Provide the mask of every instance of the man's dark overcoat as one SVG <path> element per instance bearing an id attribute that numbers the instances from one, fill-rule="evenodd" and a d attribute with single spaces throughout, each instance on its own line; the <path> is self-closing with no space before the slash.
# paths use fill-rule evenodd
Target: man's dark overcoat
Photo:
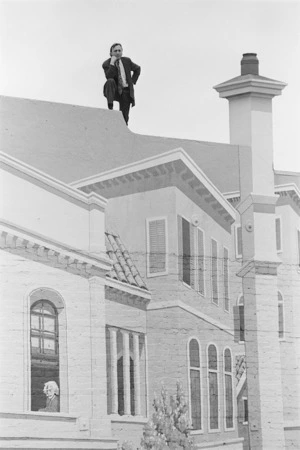
<path id="1" fill-rule="evenodd" d="M 132 107 L 135 105 L 134 89 L 133 85 L 135 85 L 140 75 L 141 69 L 138 65 L 132 62 L 130 58 L 126 57 L 120 57 L 123 64 L 130 93 Z M 107 79 L 113 78 L 118 86 L 118 70 L 116 66 L 110 64 L 111 59 L 110 58 L 104 62 L 102 66 L 104 70 L 106 78 Z M 116 96 L 115 100 L 118 101 L 119 97 L 118 96 L 118 92 L 116 92 Z M 133 73 L 131 76 L 131 71 Z"/>

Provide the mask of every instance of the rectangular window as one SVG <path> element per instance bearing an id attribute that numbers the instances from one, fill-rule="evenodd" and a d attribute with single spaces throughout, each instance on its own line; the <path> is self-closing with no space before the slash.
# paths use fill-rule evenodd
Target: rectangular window
<path id="1" fill-rule="evenodd" d="M 190 227 L 190 223 L 182 217 L 182 238 L 183 260 L 183 280 L 186 284 L 191 285 L 191 244 Z"/>
<path id="2" fill-rule="evenodd" d="M 147 277 L 163 275 L 167 274 L 167 222 L 166 218 L 157 218 L 153 219 L 148 219 L 147 222 Z"/>
<path id="3" fill-rule="evenodd" d="M 242 256 L 242 229 L 241 225 L 237 225 L 235 228 L 235 242 L 236 254 L 236 258 L 241 258 Z"/>
<path id="4" fill-rule="evenodd" d="M 244 309 L 244 305 L 239 305 L 239 309 L 240 329 L 240 342 L 244 342 L 245 340 L 245 326 Z"/>
<path id="5" fill-rule="evenodd" d="M 210 430 L 214 430 L 218 429 L 218 385 L 217 374 L 218 373 L 209 371 L 209 396 L 210 418 Z"/>
<path id="6" fill-rule="evenodd" d="M 228 429 L 233 428 L 233 403 L 232 380 L 232 376 L 228 374 L 225 374 L 225 389 L 226 419 L 226 428 Z"/>
<path id="7" fill-rule="evenodd" d="M 217 243 L 213 238 L 211 241 L 211 268 L 212 288 L 212 301 L 217 305 L 219 304 L 218 291 L 218 250 Z"/>
<path id="8" fill-rule="evenodd" d="M 247 398 L 243 398 L 243 411 L 244 409 L 243 422 L 244 424 L 248 424 L 248 400 Z"/>
<path id="9" fill-rule="evenodd" d="M 224 293 L 224 307 L 225 311 L 229 312 L 229 254 L 228 249 L 224 247 L 223 267 Z"/>
<path id="10" fill-rule="evenodd" d="M 200 294 L 205 295 L 205 277 L 204 279 L 205 272 L 205 268 L 204 263 L 205 265 L 204 254 L 204 234 L 202 230 L 198 229 L 197 228 L 198 246 L 198 290 Z"/>
<path id="11" fill-rule="evenodd" d="M 200 370 L 192 369 L 190 371 L 190 385 L 191 399 L 192 399 L 191 403 L 191 407 L 192 425 L 194 430 L 201 430 L 201 401 L 200 378 Z"/>
<path id="12" fill-rule="evenodd" d="M 281 225 L 281 218 L 279 217 L 278 216 L 275 220 L 276 239 L 276 248 L 277 252 L 281 252 L 282 250 L 282 242 Z"/>

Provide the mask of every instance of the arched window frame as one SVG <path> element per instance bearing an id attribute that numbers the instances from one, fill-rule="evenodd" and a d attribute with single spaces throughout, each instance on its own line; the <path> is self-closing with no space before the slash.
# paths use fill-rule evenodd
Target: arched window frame
<path id="1" fill-rule="evenodd" d="M 200 342 L 198 338 L 194 336 L 193 336 L 188 339 L 187 346 L 187 359 L 188 375 L 188 379 L 189 411 L 189 415 L 191 422 L 192 420 L 192 410 L 191 387 L 191 380 L 190 373 L 191 369 L 195 370 L 199 370 L 200 388 L 200 411 L 201 419 L 200 428 L 198 429 L 194 429 L 190 432 L 193 434 L 203 434 L 203 383 L 201 366 L 202 360 L 201 347 Z M 190 343 L 192 340 L 196 340 L 198 344 L 199 351 L 199 355 L 200 367 L 198 368 L 191 366 L 190 361 Z"/>
<path id="2" fill-rule="evenodd" d="M 206 355 L 207 357 L 207 388 L 208 410 L 208 429 L 209 433 L 213 433 L 220 432 L 220 392 L 219 371 L 219 353 L 217 345 L 213 342 L 209 342 L 207 345 Z M 218 401 L 218 428 L 215 429 L 210 427 L 210 404 L 209 383 L 209 378 L 210 372 L 218 374 L 217 375 L 217 379 Z M 217 361 L 217 369 L 215 370 L 209 368 L 209 348 L 212 344 L 216 349 Z"/>
<path id="3" fill-rule="evenodd" d="M 278 290 L 278 294 L 277 292 L 278 298 L 278 336 L 280 341 L 284 341 L 285 339 L 285 321 L 284 302 L 284 298 L 282 292 Z M 281 308 L 282 318 L 282 336 L 280 335 L 281 333 L 280 326 L 279 328 L 280 320 L 280 310 Z"/>
<path id="4" fill-rule="evenodd" d="M 51 288 L 43 286 L 36 286 L 31 288 L 24 294 L 24 315 L 25 319 L 24 324 L 24 388 L 23 407 L 24 411 L 33 413 L 31 410 L 31 307 L 40 300 L 47 300 L 55 306 L 58 314 L 59 353 L 60 395 L 60 413 L 69 413 L 68 378 L 68 362 L 67 339 L 67 319 L 64 299 L 59 292 Z M 38 412 L 34 412 L 35 414 L 39 414 Z"/>
<path id="5" fill-rule="evenodd" d="M 223 351 L 223 382 L 224 404 L 224 427 L 225 431 L 231 431 L 235 429 L 235 400 L 234 402 L 235 395 L 234 391 L 233 374 L 233 361 L 232 352 L 230 348 L 229 347 L 225 347 Z M 226 405 L 227 407 L 226 400 L 226 375 L 231 377 L 231 381 L 232 403 L 232 422 L 233 426 L 231 427 L 227 427 L 226 418 L 227 420 L 226 411 Z M 231 371 L 226 371 L 225 358 L 225 354 L 226 350 L 229 350 L 231 359 Z"/>

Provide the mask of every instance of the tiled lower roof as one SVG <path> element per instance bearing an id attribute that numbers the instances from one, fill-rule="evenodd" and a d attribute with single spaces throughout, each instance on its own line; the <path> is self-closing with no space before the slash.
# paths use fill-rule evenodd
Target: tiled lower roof
<path id="1" fill-rule="evenodd" d="M 120 238 L 117 234 L 110 232 L 106 232 L 106 243 L 107 253 L 113 263 L 113 267 L 107 275 L 107 276 L 111 278 L 143 289 L 148 290 L 146 285 L 139 273 L 138 270 L 132 260 L 129 253 L 122 242 Z"/>
<path id="2" fill-rule="evenodd" d="M 244 355 L 237 355 L 236 358 L 236 369 L 235 376 L 238 384 L 242 376 L 246 370 L 246 356 Z"/>

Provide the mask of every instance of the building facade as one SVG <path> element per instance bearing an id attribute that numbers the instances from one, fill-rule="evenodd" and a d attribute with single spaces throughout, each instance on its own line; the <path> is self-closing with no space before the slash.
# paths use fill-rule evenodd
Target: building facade
<path id="1" fill-rule="evenodd" d="M 1 448 L 31 448 L 116 449 L 119 442 L 130 441 L 139 448 L 144 425 L 151 418 L 154 394 L 159 393 L 162 383 L 172 395 L 179 380 L 187 396 L 192 435 L 197 448 L 256 449 L 297 448 L 299 444 L 299 408 L 300 174 L 273 171 L 271 98 L 280 93 L 285 84 L 259 76 L 257 57 L 248 54 L 243 56 L 241 76 L 215 87 L 220 96 L 229 99 L 231 144 L 210 143 L 136 135 L 128 130 L 118 112 L 5 97 L 1 98 L 1 177 L 4 189 L 1 224 L 2 295 L 1 382 Z M 48 381 L 54 381 L 59 389 L 52 411 L 43 389 Z"/>

